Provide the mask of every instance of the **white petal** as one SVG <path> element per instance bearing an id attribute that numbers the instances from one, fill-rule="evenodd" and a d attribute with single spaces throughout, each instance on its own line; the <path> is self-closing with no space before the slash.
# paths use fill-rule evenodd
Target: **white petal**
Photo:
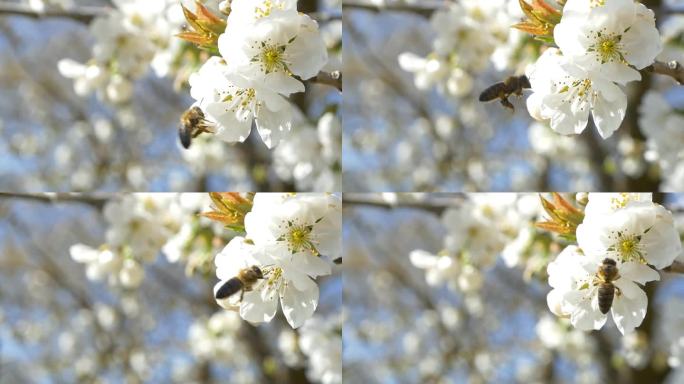
<path id="1" fill-rule="evenodd" d="M 256 121 L 258 131 L 265 145 L 269 148 L 271 148 L 277 145 L 285 134 L 291 130 L 291 123 L 290 121 L 291 111 L 289 107 L 277 112 L 272 112 L 265 108 L 260 108 Z"/>
<path id="2" fill-rule="evenodd" d="M 317 307 L 319 295 L 319 289 L 316 283 L 310 280 L 307 289 L 301 291 L 290 285 L 285 286 L 282 290 L 281 295 L 281 305 L 285 316 L 288 322 L 293 328 L 297 328 L 304 324 L 305 321 L 311 317 Z"/>
<path id="3" fill-rule="evenodd" d="M 327 275 L 331 274 L 331 264 L 321 257 L 313 256 L 308 253 L 299 253 L 292 256 L 291 266 L 299 271 L 312 277 Z"/>
<path id="4" fill-rule="evenodd" d="M 641 324 L 646 314 L 648 300 L 644 291 L 635 284 L 626 280 L 620 279 L 614 283 L 621 291 L 621 295 L 615 297 L 611 310 L 615 323 L 622 334 L 632 332 L 635 328 Z"/>
<path id="5" fill-rule="evenodd" d="M 414 250 L 410 252 L 409 257 L 412 264 L 417 268 L 426 269 L 436 267 L 439 256 L 435 255 L 423 250 Z"/>
<path id="6" fill-rule="evenodd" d="M 650 281 L 658 281 L 660 277 L 659 273 L 646 265 L 641 264 L 636 262 L 629 262 L 619 265 L 619 273 L 624 279 L 636 282 L 640 284 L 644 284 Z"/>
<path id="7" fill-rule="evenodd" d="M 69 249 L 70 254 L 72 259 L 77 262 L 82 263 L 86 263 L 91 262 L 97 259 L 98 255 L 98 250 L 83 244 L 73 244 Z"/>
<path id="8" fill-rule="evenodd" d="M 253 323 L 270 322 L 273 318 L 277 310 L 278 300 L 278 296 L 276 291 L 272 289 L 261 289 L 263 290 L 255 291 L 245 292 L 240 308 L 240 314 L 243 319 Z"/>
<path id="9" fill-rule="evenodd" d="M 251 130 L 252 122 L 252 118 L 242 119 L 238 119 L 235 113 L 230 110 L 230 104 L 221 102 L 219 103 L 212 103 L 207 105 L 205 111 L 211 118 L 219 123 L 219 126 L 216 133 L 217 137 L 229 143 L 236 142 L 244 142 L 249 135 Z"/>
<path id="10" fill-rule="evenodd" d="M 584 297 L 585 293 L 579 292 L 583 295 L 583 299 L 578 302 L 571 315 L 571 323 L 578 329 L 587 331 L 601 329 L 607 320 L 607 316 L 601 313 L 598 309 L 596 304 L 597 296 L 596 294 L 592 295 L 593 298 L 590 300 Z"/>
<path id="11" fill-rule="evenodd" d="M 264 76 L 264 85 L 273 90 L 285 96 L 288 96 L 293 93 L 304 92 L 305 88 L 302 82 L 280 71 L 276 71 L 268 74 Z"/>
<path id="12" fill-rule="evenodd" d="M 600 96 L 596 100 L 592 106 L 593 118 L 600 135 L 604 139 L 610 137 L 621 125 L 626 113 L 627 103 L 626 95 L 618 87 L 611 83 L 605 85 Z M 606 96 L 613 100 L 609 101 Z"/>
<path id="13" fill-rule="evenodd" d="M 658 220 L 656 223 L 647 233 L 642 236 L 640 243 L 645 248 L 645 257 L 648 262 L 658 269 L 662 269 L 671 265 L 677 257 L 682 251 L 681 243 L 678 232 L 671 221 L 667 220 Z"/>

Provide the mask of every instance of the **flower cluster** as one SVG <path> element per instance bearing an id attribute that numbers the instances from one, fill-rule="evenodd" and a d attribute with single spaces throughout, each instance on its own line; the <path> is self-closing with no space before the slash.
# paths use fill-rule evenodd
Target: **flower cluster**
<path id="1" fill-rule="evenodd" d="M 291 95 L 305 90 L 303 81 L 315 77 L 328 61 L 327 49 L 316 22 L 310 16 L 297 12 L 297 0 L 235 0 L 231 2 L 226 30 L 216 39 L 216 48 L 221 55 L 209 58 L 198 71 L 190 76 L 191 95 L 207 120 L 215 127 L 214 132 L 218 137 L 227 142 L 243 142 L 249 135 L 254 121 L 263 142 L 270 148 L 276 145 L 291 128 L 293 110 L 287 98 Z"/>
<path id="2" fill-rule="evenodd" d="M 620 126 L 625 116 L 628 99 L 620 86 L 642 79 L 639 70 L 652 64 L 662 49 L 661 39 L 655 24 L 654 12 L 641 3 L 630 0 L 568 0 L 563 7 L 561 21 L 554 27 L 553 38 L 559 48 L 548 48 L 527 72 L 534 93 L 528 98 L 528 110 L 533 117 L 540 120 L 549 120 L 552 128 L 561 134 L 579 134 L 585 129 L 591 115 L 601 136 L 605 139 L 611 136 Z"/>
<path id="3" fill-rule="evenodd" d="M 107 280 L 109 284 L 132 288 L 139 287 L 144 277 L 144 265 L 155 261 L 160 251 L 164 252 L 168 260 L 175 263 L 183 259 L 187 264 L 187 271 L 191 272 L 195 269 L 204 268 L 211 263 L 210 255 L 213 248 L 213 230 L 207 226 L 202 230 L 196 214 L 202 206 L 207 205 L 206 195 L 198 194 L 150 194 L 141 193 L 125 195 L 123 198 L 110 201 L 104 206 L 104 215 L 107 223 L 106 242 L 96 249 L 80 243 L 71 246 L 70 253 L 73 260 L 86 265 L 86 276 L 92 280 Z M 189 247 L 190 242 L 198 246 Z"/>
<path id="4" fill-rule="evenodd" d="M 660 205 L 652 202 L 650 194 L 589 194 L 583 220 L 576 227 L 576 245 L 569 245 L 548 266 L 549 284 L 553 288 L 547 297 L 549 307 L 556 316 L 569 318 L 573 326 L 581 330 L 599 329 L 606 323 L 608 308 L 619 331 L 623 334 L 631 332 L 640 325 L 646 315 L 648 298 L 641 286 L 648 282 L 661 279 L 658 271 L 670 266 L 682 251 L 679 235 L 675 227 L 672 214 Z M 613 275 L 606 272 L 606 264 L 612 264 L 617 271 Z M 607 285 L 611 287 L 614 294 L 610 301 L 606 295 Z M 605 307 L 606 299 L 611 306 Z"/>
<path id="5" fill-rule="evenodd" d="M 684 366 L 684 302 L 680 299 L 675 299 L 662 306 L 662 312 L 659 329 L 661 340 L 665 343 L 665 348 L 669 350 L 668 365 L 681 371 Z"/>
<path id="6" fill-rule="evenodd" d="M 426 278 L 429 285 L 437 285 L 445 283 L 451 288 L 463 292 L 471 292 L 479 290 L 483 282 L 482 270 L 493 266 L 500 254 L 508 266 L 512 267 L 521 263 L 522 255 L 530 241 L 533 231 L 530 225 L 531 221 L 538 213 L 538 208 L 531 204 L 531 195 L 518 198 L 515 194 L 495 193 L 493 194 L 475 194 L 457 208 L 450 208 L 442 215 L 442 223 L 447 232 L 444 238 L 444 249 L 435 255 L 423 250 L 415 250 L 410 253 L 410 260 L 415 267 L 426 270 Z"/>
<path id="7" fill-rule="evenodd" d="M 289 329 L 282 329 L 278 341 L 278 346 L 287 365 L 294 367 L 302 367 L 308 359 L 307 377 L 312 381 L 327 384 L 335 384 L 342 383 L 342 317 L 338 314 L 326 317 L 315 316 L 310 319 L 296 332 Z"/>
<path id="8" fill-rule="evenodd" d="M 491 61 L 499 71 L 510 66 L 510 58 L 522 35 L 516 31 L 509 31 L 510 25 L 522 15 L 515 0 L 491 0 L 486 3 L 476 0 L 466 0 L 450 3 L 448 9 L 435 12 L 431 19 L 432 28 L 438 35 L 433 44 L 433 51 L 424 58 L 409 52 L 399 54 L 399 65 L 405 70 L 414 73 L 414 81 L 417 89 L 426 90 L 436 86 L 440 91 L 456 97 L 463 96 L 471 92 L 474 84 L 473 75 L 482 72 Z"/>
<path id="9" fill-rule="evenodd" d="M 96 41 L 92 49 L 93 57 L 85 63 L 80 63 L 71 59 L 63 59 L 58 64 L 58 69 L 63 76 L 73 79 L 75 92 L 82 97 L 96 92 L 99 98 L 111 103 L 120 104 L 129 102 L 134 91 L 133 81 L 145 75 L 150 66 L 158 77 L 169 75 L 173 61 L 183 48 L 181 42 L 169 37 L 180 31 L 183 21 L 183 15 L 179 0 L 154 0 L 148 1 L 126 0 L 113 0 L 115 8 L 104 16 L 98 17 L 91 23 L 90 30 Z M 217 9 L 218 1 L 211 0 L 209 5 Z"/>
<path id="10" fill-rule="evenodd" d="M 684 158 L 681 148 L 684 143 L 684 134 L 681 128 L 684 124 L 684 117 L 681 110 L 675 109 L 665 97 L 656 91 L 649 91 L 645 96 L 639 110 L 640 114 L 639 125 L 642 132 L 646 137 L 647 152 L 644 154 L 647 160 L 657 162 L 661 169 L 669 190 L 680 189 L 684 182 L 684 168 L 681 163 Z"/>
<path id="11" fill-rule="evenodd" d="M 326 319 L 315 317 L 307 321 L 301 329 L 299 339 L 299 346 L 301 350 L 309 359 L 309 368 L 306 375 L 311 379 L 326 384 L 333 384 L 342 383 L 342 318 L 338 315 Z"/>
<path id="12" fill-rule="evenodd" d="M 253 323 L 269 322 L 275 317 L 279 302 L 288 323 L 294 328 L 299 327 L 312 316 L 318 304 L 319 290 L 314 278 L 331 274 L 332 269 L 330 261 L 338 258 L 341 253 L 341 201 L 337 196 L 325 194 L 280 194 L 258 193 L 254 197 L 252 209 L 244 216 L 244 236 L 235 236 L 215 258 L 216 274 L 220 281 L 214 288 L 215 293 L 235 279 L 246 269 L 258 268 L 261 275 L 254 284 L 242 285 L 240 293 L 216 299 L 223 308 L 238 310 L 242 318 Z"/>
<path id="13" fill-rule="evenodd" d="M 341 166 L 339 162 L 341 157 L 341 147 L 342 127 L 341 122 L 335 113 L 329 112 L 320 117 L 316 128 L 311 127 L 307 124 L 303 124 L 300 128 L 295 129 L 291 136 L 284 139 L 274 152 L 274 163 L 275 171 L 281 179 L 295 182 L 297 190 L 328 191 L 341 191 Z"/>

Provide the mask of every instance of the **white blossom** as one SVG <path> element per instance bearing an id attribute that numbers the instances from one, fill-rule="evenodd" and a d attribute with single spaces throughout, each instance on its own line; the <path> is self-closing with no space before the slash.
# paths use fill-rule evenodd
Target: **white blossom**
<path id="1" fill-rule="evenodd" d="M 527 75 L 531 84 L 533 93 L 527 100 L 528 109 L 532 117 L 539 120 L 550 120 L 551 128 L 562 134 L 578 134 L 584 131 L 588 123 L 591 114 L 601 137 L 608 138 L 618 129 L 626 113 L 627 99 L 623 91 L 612 82 L 593 75 L 566 58 L 556 48 L 548 48 L 534 65 L 529 68 Z"/>
<path id="2" fill-rule="evenodd" d="M 599 258 L 583 254 L 578 247 L 572 245 L 565 248 L 548 266 L 549 284 L 553 289 L 547 296 L 549 307 L 554 314 L 564 317 L 569 317 L 572 325 L 581 330 L 601 329 L 607 320 L 607 314 L 602 314 L 598 306 L 598 289 L 600 280 L 597 274 L 601 262 Z M 646 314 L 647 306 L 647 297 L 644 291 L 636 284 L 644 284 L 650 281 L 659 280 L 659 274 L 647 266 L 636 262 L 629 261 L 624 263 L 618 262 L 619 277 L 611 283 L 617 288 L 610 311 L 613 319 L 617 327 L 622 334 L 628 333 L 641 324 Z"/>
<path id="3" fill-rule="evenodd" d="M 292 115 L 290 104 L 286 99 L 259 83 L 253 82 L 237 74 L 231 74 L 225 61 L 215 56 L 206 61 L 197 73 L 192 74 L 189 80 L 192 97 L 197 101 L 197 105 L 203 110 L 207 119 L 215 124 L 216 135 L 223 140 L 229 142 L 243 142 L 249 135 L 254 121 L 260 135 L 266 146 L 270 148 L 277 145 L 284 133 L 288 132 L 291 128 L 290 120 Z"/>
<path id="4" fill-rule="evenodd" d="M 341 208 L 339 199 L 333 195 L 281 194 L 260 193 L 254 197 L 253 208 L 245 217 L 246 238 L 236 236 L 215 259 L 217 276 L 221 281 L 214 287 L 215 291 L 228 280 L 237 276 L 240 270 L 256 266 L 260 268 L 264 277 L 249 291 L 220 300 L 219 304 L 227 308 L 238 307 L 242 318 L 253 323 L 268 322 L 274 317 L 279 303 L 288 322 L 294 328 L 298 328 L 312 315 L 318 304 L 319 290 L 314 278 L 331 273 L 331 264 L 324 257 L 337 258 L 341 251 Z"/>
<path id="5" fill-rule="evenodd" d="M 300 330 L 299 345 L 302 351 L 309 358 L 309 366 L 307 372 L 307 376 L 314 381 L 318 381 L 324 384 L 337 384 L 342 383 L 342 364 L 343 360 L 342 351 L 342 329 L 341 316 L 326 319 L 317 317 L 309 319 Z"/>
<path id="6" fill-rule="evenodd" d="M 228 18 L 226 32 L 219 37 L 219 50 L 231 69 L 254 82 L 286 96 L 292 93 L 304 91 L 304 85 L 295 76 L 305 80 L 315 76 L 327 62 L 327 49 L 318 29 L 318 24 L 307 15 L 298 13 L 292 5 L 292 1 L 287 2 L 286 9 L 274 8 L 271 1 L 260 1 L 272 8 L 266 11 L 255 11 L 265 15 L 257 18 L 249 25 L 244 25 L 244 13 L 239 10 L 243 7 L 253 8 L 255 4 L 241 5 L 241 3 L 254 3 L 250 0 L 235 0 L 232 5 L 234 10 Z M 257 4 L 257 10 L 261 9 Z"/>
<path id="7" fill-rule="evenodd" d="M 681 252 L 682 248 L 678 233 L 675 228 L 671 213 L 661 206 L 657 204 L 645 202 L 646 203 L 631 203 L 622 208 L 607 214 L 587 217 L 577 229 L 577 238 L 578 244 L 583 251 L 588 254 L 611 258 L 623 262 L 633 262 L 652 265 L 659 270 L 670 265 Z"/>
<path id="8" fill-rule="evenodd" d="M 630 0 L 614 0 L 598 2 L 594 0 L 568 0 L 564 7 L 561 22 L 554 28 L 554 39 L 563 54 L 575 64 L 583 68 L 593 76 L 599 76 L 607 80 L 625 84 L 631 81 L 640 80 L 641 76 L 638 71 L 652 64 L 662 49 L 661 39 L 655 24 L 654 13 L 641 3 Z"/>

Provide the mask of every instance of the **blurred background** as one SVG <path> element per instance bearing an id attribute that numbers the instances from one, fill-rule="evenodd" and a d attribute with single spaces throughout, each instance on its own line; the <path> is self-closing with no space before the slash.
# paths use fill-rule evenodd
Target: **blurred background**
<path id="1" fill-rule="evenodd" d="M 623 337 L 610 319 L 600 331 L 584 332 L 574 329 L 568 322 L 553 315 L 547 307 L 546 294 L 550 291 L 545 268 L 563 248 L 557 239 L 531 225 L 540 215 L 538 194 L 498 194 L 484 198 L 478 194 L 456 195 L 424 194 L 345 194 L 343 239 L 345 247 L 344 299 L 345 319 L 343 336 L 345 381 L 361 383 L 683 383 L 684 373 L 680 361 L 684 335 L 684 274 L 661 273 L 661 281 L 645 287 L 650 300 L 646 319 L 634 334 Z M 489 212 L 491 221 L 489 230 L 464 216 L 450 228 L 441 220 L 448 209 L 473 205 L 476 212 Z M 444 248 L 460 234 L 467 234 L 468 247 L 463 249 L 472 268 L 458 262 L 430 261 L 441 255 L 448 255 Z M 675 212 L 680 232 L 684 231 L 681 195 L 665 195 L 665 206 Z"/>
<path id="2" fill-rule="evenodd" d="M 299 111 L 290 139 L 276 150 L 268 150 L 257 135 L 251 135 L 245 143 L 232 145 L 205 135 L 196 139 L 188 151 L 179 146 L 178 127 L 180 115 L 192 104 L 186 79 L 207 59 L 207 54 L 173 36 L 185 25 L 179 0 L 25 0 L 21 1 L 0 1 L 0 102 L 0 184 L 4 191 L 186 191 L 225 190 L 293 191 L 297 190 L 340 191 L 341 127 L 337 110 L 342 94 L 330 86 L 307 84 L 307 92 L 291 98 Z M 340 69 L 341 32 L 340 7 L 335 1 L 299 0 L 299 9 L 317 18 L 330 53 L 329 71 Z M 205 0 L 205 4 L 217 13 L 218 0 Z M 194 0 L 182 0 L 183 4 L 194 11 Z"/>
<path id="3" fill-rule="evenodd" d="M 55 195 L 51 196 L 19 195 L 0 197 L 0 305 L 0 383 L 51 383 L 70 382 L 99 383 L 321 383 L 332 364 L 341 364 L 340 355 L 324 353 L 341 347 L 341 267 L 336 266 L 333 275 L 318 279 L 320 299 L 316 314 L 301 328 L 294 330 L 288 325 L 280 310 L 272 322 L 255 327 L 242 320 L 237 313 L 221 309 L 213 298 L 213 286 L 217 282 L 213 258 L 235 234 L 198 216 L 197 212 L 210 210 L 207 194 L 152 194 L 148 195 Z M 113 248 L 114 255 L 102 253 L 95 259 L 87 260 L 85 251 L 78 260 L 69 248 L 78 243 L 95 249 L 114 238 L 123 239 L 121 248 Z M 142 219 L 126 220 L 130 212 L 125 209 L 132 196 L 143 201 L 153 225 Z M 143 260 L 139 252 L 126 252 L 134 249 L 151 251 Z M 112 215 L 118 216 L 120 221 L 112 221 Z"/>
<path id="4" fill-rule="evenodd" d="M 537 59 L 541 43 L 509 27 L 523 18 L 518 0 L 473 1 L 345 0 L 343 38 L 346 49 L 344 58 L 346 89 L 344 101 L 344 191 L 450 192 L 471 191 L 589 190 L 604 191 L 680 191 L 684 186 L 684 169 L 682 165 L 684 92 L 671 78 L 644 73 L 642 82 L 632 83 L 626 90 L 629 100 L 628 112 L 621 128 L 609 139 L 601 140 L 592 124 L 579 136 L 566 137 L 556 134 L 546 124 L 533 121 L 526 110 L 525 96 L 510 98 L 516 111 L 506 109 L 496 102 L 485 104 L 476 101 L 481 91 L 509 76 L 524 74 L 527 66 Z M 683 60 L 682 1 L 649 0 L 641 2 L 654 10 L 666 48 L 658 60 Z"/>

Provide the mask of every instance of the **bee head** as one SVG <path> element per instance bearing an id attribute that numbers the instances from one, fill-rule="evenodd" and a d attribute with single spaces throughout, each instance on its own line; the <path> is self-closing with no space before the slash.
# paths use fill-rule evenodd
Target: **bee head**
<path id="1" fill-rule="evenodd" d="M 263 274 L 261 270 L 258 266 L 254 265 L 251 268 L 252 271 L 258 279 L 264 279 Z"/>
<path id="2" fill-rule="evenodd" d="M 604 264 L 602 265 L 610 265 L 614 267 L 616 266 L 616 261 L 610 258 L 605 258 L 602 263 Z"/>

